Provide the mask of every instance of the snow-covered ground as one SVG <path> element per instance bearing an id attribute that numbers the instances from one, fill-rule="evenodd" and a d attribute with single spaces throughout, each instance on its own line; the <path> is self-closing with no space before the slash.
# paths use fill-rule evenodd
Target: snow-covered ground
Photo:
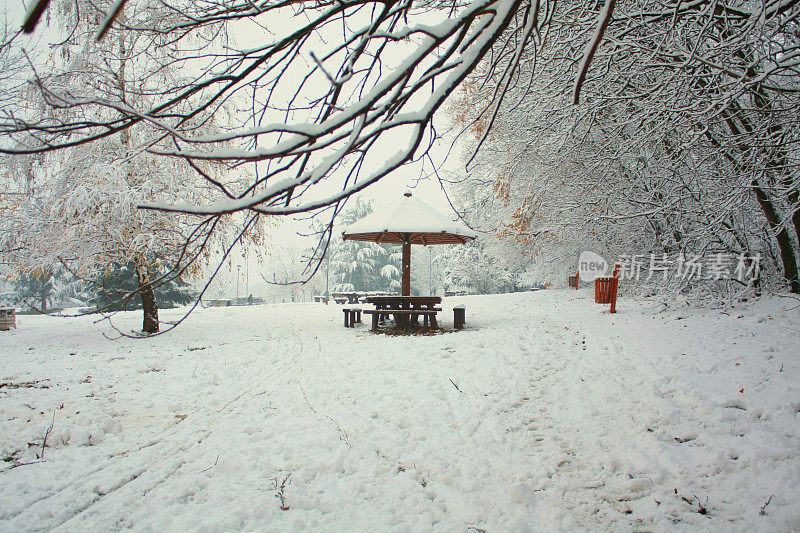
<path id="1" fill-rule="evenodd" d="M 567 530 L 637 530 L 798 531 L 800 522 L 800 301 L 775 296 L 721 311 L 681 309 L 658 313 L 651 303 L 620 300 L 618 315 L 594 303 L 588 289 L 445 299 L 443 326 L 452 327 L 451 306 L 463 302 L 468 309 L 466 331 L 411 337 L 371 334 L 367 325 L 345 330 L 338 305 L 290 304 L 200 310 L 175 331 L 155 338 L 108 340 L 111 329 L 91 318 L 18 317 L 19 329 L 0 335 L 0 466 L 0 531 L 61 529 L 73 531 L 142 530 L 162 531 L 439 529 L 448 531 Z M 125 331 L 141 325 L 139 313 L 115 319 Z M 41 463 L 42 439 L 53 423 Z M 162 320 L 179 315 L 162 310 Z"/>

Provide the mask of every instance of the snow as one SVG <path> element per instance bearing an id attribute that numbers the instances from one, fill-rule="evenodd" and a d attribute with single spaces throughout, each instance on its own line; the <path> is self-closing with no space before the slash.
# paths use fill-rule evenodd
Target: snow
<path id="1" fill-rule="evenodd" d="M 343 233 L 347 235 L 353 235 L 363 233 L 378 233 L 386 231 L 405 233 L 447 233 L 473 239 L 477 237 L 477 233 L 468 228 L 462 222 L 449 220 L 446 215 L 436 210 L 424 202 L 414 197 L 409 193 L 405 193 L 409 196 L 404 196 L 386 206 L 379 209 L 351 225 Z"/>
<path id="2" fill-rule="evenodd" d="M 340 306 L 309 303 L 201 309 L 170 334 L 146 339 L 107 339 L 114 331 L 92 318 L 17 317 L 19 329 L 0 333 L 0 382 L 33 386 L 0 388 L 0 456 L 29 464 L 0 463 L 0 531 L 52 529 L 93 530 L 324 530 L 618 530 L 786 531 L 800 529 L 800 363 L 800 313 L 796 299 L 773 297 L 730 306 L 721 311 L 684 309 L 656 312 L 652 303 L 620 298 L 617 315 L 594 303 L 589 288 L 444 299 L 442 326 L 452 328 L 452 306 L 466 305 L 467 329 L 430 336 L 373 335 L 366 324 L 344 329 Z M 140 314 L 118 315 L 115 324 L 125 331 L 141 326 Z M 43 436 L 54 419 L 43 462 L 36 462 Z M 180 310 L 161 311 L 162 320 L 177 319 Z M 285 511 L 278 497 L 284 479 Z"/>

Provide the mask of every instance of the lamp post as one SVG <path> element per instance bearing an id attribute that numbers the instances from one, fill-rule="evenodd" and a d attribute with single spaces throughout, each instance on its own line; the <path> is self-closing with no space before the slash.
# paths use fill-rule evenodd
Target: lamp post
<path id="1" fill-rule="evenodd" d="M 236 294 L 236 298 L 238 304 L 239 296 L 239 283 L 240 277 L 241 265 L 237 265 L 237 275 Z"/>
<path id="2" fill-rule="evenodd" d="M 432 281 L 432 248 L 428 246 L 429 254 L 429 296 L 433 296 Z"/>
<path id="3" fill-rule="evenodd" d="M 330 299 L 329 283 L 330 263 L 329 258 L 330 260 L 330 252 L 329 250 L 325 252 L 326 258 L 326 283 L 325 296 L 325 300 L 326 306 Z"/>

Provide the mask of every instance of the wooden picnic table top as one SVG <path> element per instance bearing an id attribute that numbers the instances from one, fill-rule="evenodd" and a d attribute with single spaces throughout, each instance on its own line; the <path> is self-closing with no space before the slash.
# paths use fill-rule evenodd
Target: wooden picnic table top
<path id="1" fill-rule="evenodd" d="M 411 296 L 389 295 L 387 296 L 371 296 L 364 299 L 365 302 L 373 304 L 377 306 L 391 306 L 402 307 L 414 305 L 417 306 L 426 306 L 431 307 L 442 302 L 442 298 L 438 296 Z"/>
<path id="2" fill-rule="evenodd" d="M 387 294 L 376 291 L 335 291 L 330 293 L 331 297 L 338 302 L 344 300 L 348 303 L 353 304 L 358 303 L 366 297 L 375 296 L 383 296 Z"/>

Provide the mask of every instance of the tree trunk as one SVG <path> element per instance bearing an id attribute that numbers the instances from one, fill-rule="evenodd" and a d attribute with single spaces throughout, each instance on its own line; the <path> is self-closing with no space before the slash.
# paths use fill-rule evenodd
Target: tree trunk
<path id="1" fill-rule="evenodd" d="M 800 210 L 797 210 L 800 202 L 800 194 L 793 184 L 793 177 L 788 154 L 788 146 L 776 142 L 776 146 L 772 150 L 768 167 L 774 169 L 775 173 L 781 175 L 780 180 L 786 192 L 789 208 L 796 209 L 791 217 L 798 243 L 800 243 Z M 767 118 L 775 113 L 772 102 L 761 84 L 754 86 L 754 99 L 759 109 Z M 783 129 L 780 123 L 772 121 L 768 127 L 769 138 L 774 139 L 782 138 Z M 748 75 L 753 69 L 748 70 Z"/>
<path id="2" fill-rule="evenodd" d="M 143 323 L 142 332 L 150 334 L 159 332 L 158 309 L 153 287 L 150 283 L 146 265 L 137 264 L 137 275 L 139 286 L 139 292 L 141 297 L 143 308 Z"/>
<path id="3" fill-rule="evenodd" d="M 769 226 L 778 242 L 785 277 L 792 293 L 800 294 L 800 280 L 798 276 L 798 267 L 793 244 L 787 230 L 781 227 L 781 217 L 778 209 L 755 177 L 751 184 L 752 190 Z M 721 149 L 721 144 L 706 130 L 705 136 L 709 138 L 714 146 L 721 150 L 723 154 L 736 168 L 737 164 L 733 157 L 726 151 Z M 738 137 L 742 134 L 729 114 L 723 113 L 725 122 L 732 133 Z M 754 129 L 745 122 L 744 127 L 749 134 Z M 742 153 L 746 153 L 748 147 L 739 147 Z"/>
<path id="4" fill-rule="evenodd" d="M 775 207 L 765 191 L 761 189 L 755 180 L 753 183 L 753 191 L 769 225 L 775 234 L 778 243 L 784 270 L 784 276 L 788 280 L 791 292 L 800 294 L 800 281 L 798 278 L 798 268 L 791 240 L 786 229 L 781 227 L 781 222 L 780 217 Z"/>
<path id="5" fill-rule="evenodd" d="M 146 265 L 141 264 L 137 261 L 136 266 L 140 297 L 142 301 L 143 315 L 143 321 L 142 332 L 149 334 L 157 333 L 159 329 L 158 309 L 154 291 L 149 279 L 149 273 Z M 119 38 L 118 42 L 119 48 L 120 66 L 118 78 L 121 98 L 125 102 L 126 89 L 125 84 L 125 69 L 127 58 L 124 36 L 124 32 L 119 32 Z M 130 140 L 130 131 L 126 128 L 120 133 L 120 142 L 127 153 Z M 118 15 L 117 19 L 121 24 L 126 21 L 124 7 Z M 128 172 L 128 181 L 130 184 L 132 171 L 129 167 Z"/>

